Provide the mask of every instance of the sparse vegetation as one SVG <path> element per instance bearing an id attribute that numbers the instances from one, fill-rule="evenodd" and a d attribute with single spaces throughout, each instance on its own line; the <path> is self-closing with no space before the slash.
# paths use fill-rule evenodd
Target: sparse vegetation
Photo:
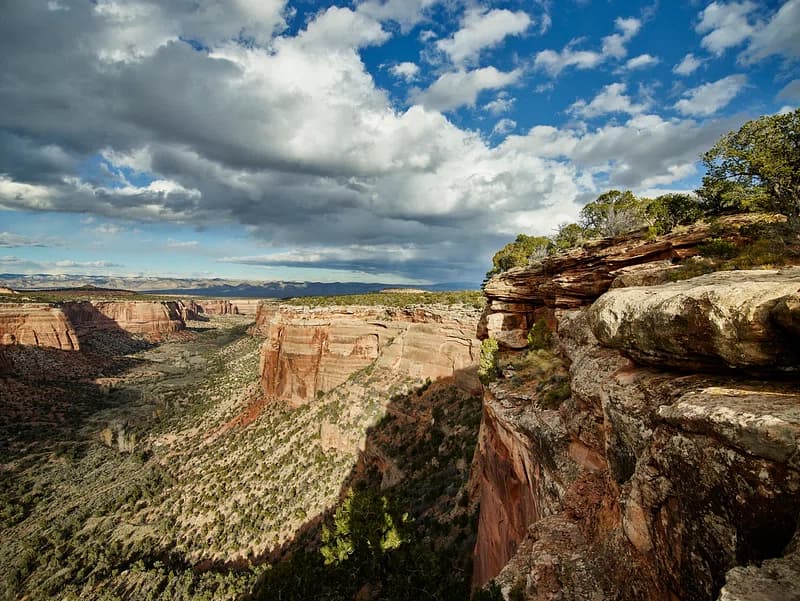
<path id="1" fill-rule="evenodd" d="M 478 373 L 479 377 L 484 384 L 496 379 L 498 372 L 498 362 L 497 355 L 499 348 L 498 341 L 492 338 L 488 338 L 482 341 Z"/>
<path id="2" fill-rule="evenodd" d="M 533 350 L 548 349 L 552 346 L 552 332 L 548 324 L 544 319 L 541 319 L 536 321 L 529 331 L 527 338 L 528 348 Z"/>
<path id="3" fill-rule="evenodd" d="M 379 292 L 373 293 L 336 296 L 304 297 L 295 298 L 279 301 L 283 304 L 316 307 L 353 305 L 399 307 L 405 307 L 417 305 L 443 305 L 447 306 L 464 305 L 480 309 L 485 306 L 485 298 L 481 291 L 464 290 L 464 291 L 396 293 Z"/>

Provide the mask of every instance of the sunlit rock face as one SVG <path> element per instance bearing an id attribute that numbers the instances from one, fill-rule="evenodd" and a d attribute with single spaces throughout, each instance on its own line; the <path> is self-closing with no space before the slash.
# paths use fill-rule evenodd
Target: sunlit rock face
<path id="1" fill-rule="evenodd" d="M 81 350 L 81 341 L 97 332 L 105 332 L 138 335 L 147 338 L 155 338 L 182 330 L 185 326 L 178 304 L 173 302 L 126 301 L 63 302 L 57 306 L 39 303 L 12 304 L 0 306 L 0 343 L 37 346 L 62 350 Z"/>
<path id="2" fill-rule="evenodd" d="M 502 330 L 515 306 L 528 328 L 541 308 L 550 308 L 557 333 L 553 353 L 569 367 L 570 395 L 557 405 L 544 403 L 538 388 L 512 369 L 486 388 L 481 432 L 474 474 L 481 502 L 473 581 L 477 587 L 494 578 L 508 597 L 512 589 L 526 599 L 734 600 L 798 598 L 797 524 L 800 513 L 800 387 L 797 377 L 800 269 L 720 272 L 672 284 L 658 284 L 653 274 L 671 267 L 661 264 L 626 270 L 627 281 L 617 283 L 596 300 L 588 291 L 580 303 L 565 303 L 543 290 L 539 273 L 515 274 L 520 286 L 488 284 L 489 302 L 481 335 L 506 335 L 516 327 L 521 344 L 524 325 Z M 549 274 L 556 281 L 564 281 L 560 273 Z M 521 353 L 509 353 L 524 365 Z"/>
<path id="3" fill-rule="evenodd" d="M 430 308 L 336 307 L 311 308 L 265 304 L 259 308 L 254 332 L 265 337 L 261 353 L 262 385 L 267 398 L 287 401 L 295 405 L 311 402 L 318 393 L 324 393 L 343 383 L 357 371 L 371 367 L 384 367 L 417 379 L 448 377 L 475 365 L 479 354 L 479 342 L 474 338 L 480 311 L 473 309 Z"/>
<path id="4" fill-rule="evenodd" d="M 755 368 L 795 370 L 800 366 L 800 346 L 791 343 L 797 340 L 800 323 L 800 267 L 780 270 L 738 271 L 713 273 L 686 281 L 657 286 L 616 289 L 607 293 L 588 310 L 593 332 L 603 345 L 621 350 L 638 362 L 684 368 L 708 367 Z"/>
<path id="5" fill-rule="evenodd" d="M 15 344 L 53 348 L 61 350 L 80 350 L 80 344 L 74 327 L 61 308 L 51 306 L 47 304 L 16 304 L 0 305 L 0 343 L 6 345 Z"/>

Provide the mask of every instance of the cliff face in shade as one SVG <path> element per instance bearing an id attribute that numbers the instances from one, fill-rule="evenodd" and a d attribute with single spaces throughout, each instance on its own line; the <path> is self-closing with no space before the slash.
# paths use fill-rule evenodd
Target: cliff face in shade
<path id="1" fill-rule="evenodd" d="M 132 334 L 155 337 L 185 329 L 178 302 L 138 301 L 98 301 L 88 302 L 64 303 L 64 310 L 75 325 L 80 334 L 98 330 L 118 328 Z"/>
<path id="2" fill-rule="evenodd" d="M 26 304 L 6 304 L 0 305 L 0 344 L 7 345 L 18 344 L 22 345 L 47 347 L 63 350 L 80 350 L 80 344 L 74 326 L 61 308 L 39 303 L 30 303 Z"/>
<path id="3" fill-rule="evenodd" d="M 799 267 L 779 270 L 720 272 L 673 284 L 651 285 L 669 265 L 653 263 L 626 269 L 627 279 L 596 300 L 587 288 L 579 305 L 558 301 L 535 272 L 515 290 L 490 281 L 486 293 L 504 288 L 502 299 L 491 295 L 482 333 L 507 333 L 508 315 L 521 316 L 519 330 L 533 322 L 545 307 L 558 334 L 551 356 L 569 371 L 570 392 L 563 401 L 545 398 L 543 368 L 524 367 L 542 360 L 511 351 L 500 357 L 504 376 L 486 387 L 475 475 L 481 503 L 473 576 L 476 586 L 495 578 L 507 599 L 512 588 L 526 600 L 565 599 L 695 600 L 794 599 L 800 583 L 796 535 L 800 510 L 800 386 L 797 377 Z M 550 275 L 556 283 L 582 279 L 568 270 Z M 526 310 L 507 311 L 511 299 Z M 601 274 L 614 272 L 606 266 L 597 270 Z M 784 374 L 773 378 L 776 367 Z"/>
<path id="4" fill-rule="evenodd" d="M 62 303 L 56 306 L 38 303 L 29 303 L 0 305 L 0 344 L 18 344 L 53 348 L 61 350 L 80 350 L 83 341 L 97 332 L 125 335 L 135 335 L 153 339 L 181 330 L 185 327 L 177 302 L 121 301 L 101 301 L 95 302 L 83 301 Z"/>
<path id="5" fill-rule="evenodd" d="M 474 338 L 479 312 L 473 309 L 428 308 L 336 307 L 308 308 L 264 303 L 260 306 L 253 332 L 266 338 L 261 351 L 262 385 L 267 398 L 284 400 L 296 405 L 311 402 L 319 391 L 326 392 L 341 384 L 357 371 L 371 366 L 388 368 L 414 378 L 438 379 L 475 365 L 479 354 L 479 342 Z"/>

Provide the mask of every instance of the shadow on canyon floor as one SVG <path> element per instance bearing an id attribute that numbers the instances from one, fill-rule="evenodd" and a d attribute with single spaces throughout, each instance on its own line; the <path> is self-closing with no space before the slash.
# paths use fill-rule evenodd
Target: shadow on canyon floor
<path id="1" fill-rule="evenodd" d="M 44 447 L 75 442 L 77 433 L 94 414 L 116 405 L 123 405 L 130 401 L 122 390 L 114 390 L 111 384 L 115 378 L 142 362 L 127 354 L 151 348 L 155 345 L 132 335 L 87 303 L 82 303 L 81 318 L 84 324 L 91 323 L 91 327 L 78 328 L 81 351 L 72 351 L 20 345 L 0 346 L 0 457 L 6 456 L 13 445 L 38 444 Z"/>
<path id="2" fill-rule="evenodd" d="M 460 600 L 469 599 L 472 555 L 477 523 L 477 507 L 469 487 L 469 475 L 481 418 L 480 388 L 474 372 L 459 372 L 455 377 L 425 383 L 408 393 L 391 397 L 382 420 L 367 431 L 365 446 L 341 490 L 338 506 L 309 520 L 288 543 L 271 553 L 272 564 L 262 575 L 249 600 L 361 599 Z"/>

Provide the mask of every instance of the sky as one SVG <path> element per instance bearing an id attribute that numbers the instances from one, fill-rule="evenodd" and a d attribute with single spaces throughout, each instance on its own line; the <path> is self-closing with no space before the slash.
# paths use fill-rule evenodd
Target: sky
<path id="1" fill-rule="evenodd" d="M 548 235 L 560 224 L 576 220 L 581 207 L 607 189 L 629 189 L 646 196 L 697 187 L 703 174 L 699 156 L 725 133 L 758 116 L 792 110 L 800 104 L 800 1 L 444 0 L 363 0 L 332 2 L 305 0 L 6 0 L 0 30 L 0 272 L 245 278 L 254 280 L 371 281 L 400 284 L 481 281 L 494 252 L 520 233 Z"/>

